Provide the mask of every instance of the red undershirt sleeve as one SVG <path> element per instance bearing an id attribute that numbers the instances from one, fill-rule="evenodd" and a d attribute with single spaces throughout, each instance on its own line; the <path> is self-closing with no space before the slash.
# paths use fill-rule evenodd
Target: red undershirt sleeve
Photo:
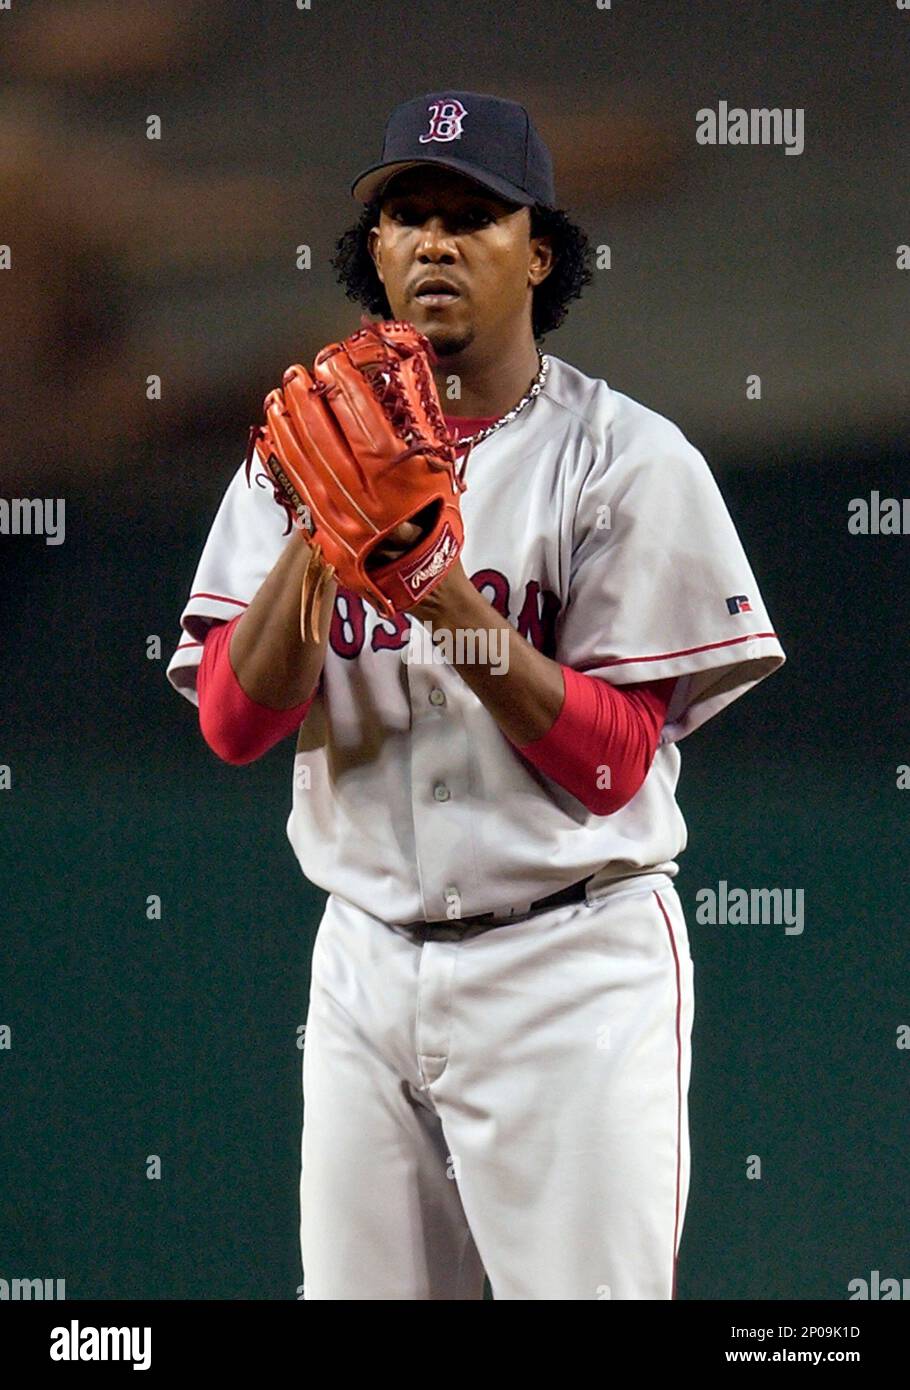
<path id="1" fill-rule="evenodd" d="M 297 730 L 310 708 L 316 693 L 303 703 L 288 710 L 274 710 L 261 705 L 251 699 L 242 688 L 230 662 L 229 651 L 232 632 L 241 615 L 231 621 L 213 625 L 206 636 L 197 678 L 200 728 L 206 743 L 220 759 L 234 765 L 244 765 L 260 757 L 279 741 Z"/>
<path id="2" fill-rule="evenodd" d="M 565 695 L 562 709 L 551 729 L 541 738 L 526 745 L 516 745 L 519 752 L 539 770 L 580 801 L 592 814 L 609 815 L 625 806 L 639 790 L 652 763 L 677 677 L 616 688 L 604 679 L 581 673 L 564 665 Z"/>

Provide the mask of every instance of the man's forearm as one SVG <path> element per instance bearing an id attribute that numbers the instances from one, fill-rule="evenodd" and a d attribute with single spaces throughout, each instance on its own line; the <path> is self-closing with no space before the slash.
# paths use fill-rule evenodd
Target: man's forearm
<path id="1" fill-rule="evenodd" d="M 520 746 L 533 742 L 548 732 L 558 717 L 564 698 L 564 679 L 560 665 L 539 652 L 502 617 L 473 585 L 459 563 L 452 568 L 444 581 L 412 612 L 436 631 L 460 629 L 467 630 L 499 631 L 508 655 L 508 666 L 497 674 L 495 663 L 458 660 L 458 643 L 453 644 L 452 664 L 512 742 Z"/>
<path id="2" fill-rule="evenodd" d="M 323 594 L 319 619 L 320 642 L 302 640 L 300 628 L 300 611 L 302 582 L 312 553 L 301 534 L 295 533 L 236 626 L 231 638 L 230 661 L 242 689 L 257 703 L 276 710 L 290 709 L 304 702 L 315 690 L 325 659 L 327 639 L 337 586 L 334 581 L 328 583 Z"/>

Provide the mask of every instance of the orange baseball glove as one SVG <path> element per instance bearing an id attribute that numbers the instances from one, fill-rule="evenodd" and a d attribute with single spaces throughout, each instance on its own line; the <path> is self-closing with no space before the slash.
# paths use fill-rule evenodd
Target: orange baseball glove
<path id="1" fill-rule="evenodd" d="M 455 440 L 446 427 L 430 366 L 436 359 L 430 342 L 410 324 L 398 321 L 368 322 L 364 316 L 362 328 L 342 342 L 329 345 L 317 354 L 312 373 L 297 363 L 284 372 L 282 387 L 269 393 L 264 402 L 265 424 L 251 427 L 246 463 L 248 483 L 254 451 L 265 472 L 256 481 L 271 483 L 278 503 L 304 532 L 314 552 L 304 580 L 301 602 L 301 630 L 306 640 L 308 623 L 316 639 L 321 592 L 330 577 L 362 596 L 387 617 L 410 609 L 436 587 L 463 548 L 463 529 L 459 503 L 470 445 L 457 466 Z M 421 536 L 407 553 L 392 560 L 371 559 L 372 554 L 402 522 L 417 522 Z"/>

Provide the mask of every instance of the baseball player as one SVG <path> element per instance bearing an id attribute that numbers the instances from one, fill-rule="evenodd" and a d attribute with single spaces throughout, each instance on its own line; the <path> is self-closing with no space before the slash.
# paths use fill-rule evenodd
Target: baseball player
<path id="1" fill-rule="evenodd" d="M 550 156 L 523 106 L 485 94 L 445 90 L 406 101 L 388 119 L 381 157 L 352 183 L 363 216 L 340 241 L 334 264 L 347 293 L 378 318 L 285 377 L 227 489 L 201 556 L 168 678 L 198 708 L 202 734 L 221 758 L 240 765 L 296 733 L 289 839 L 305 876 L 329 894 L 315 939 L 304 1051 L 300 1230 L 306 1299 L 482 1299 L 486 1272 L 495 1299 L 672 1299 L 691 1170 L 687 1110 L 693 1016 L 693 964 L 675 878 L 688 831 L 676 801 L 681 741 L 785 661 L 736 530 L 705 459 L 670 420 L 539 347 L 589 277 L 585 236 L 557 206 Z"/>

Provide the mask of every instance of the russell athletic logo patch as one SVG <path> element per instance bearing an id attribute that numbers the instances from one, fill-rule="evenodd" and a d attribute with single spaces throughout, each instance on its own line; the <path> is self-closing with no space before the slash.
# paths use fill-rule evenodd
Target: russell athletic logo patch
<path id="1" fill-rule="evenodd" d="M 726 599 L 726 603 L 729 614 L 733 615 L 738 613 L 749 612 L 753 612 L 752 607 L 748 596 L 744 595 L 730 596 Z"/>

